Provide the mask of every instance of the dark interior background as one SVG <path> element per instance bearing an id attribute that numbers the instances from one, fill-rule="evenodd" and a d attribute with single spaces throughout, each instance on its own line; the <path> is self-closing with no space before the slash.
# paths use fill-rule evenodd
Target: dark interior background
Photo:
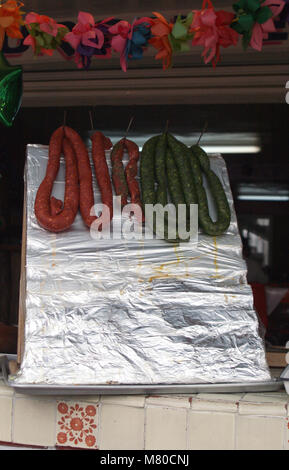
<path id="1" fill-rule="evenodd" d="M 285 104 L 276 104 L 181 105 L 177 106 L 94 107 L 93 111 L 95 127 L 108 133 L 122 135 L 131 116 L 135 117 L 130 136 L 143 133 L 153 134 L 161 131 L 169 119 L 171 133 L 184 134 L 199 133 L 206 121 L 208 121 L 208 131 L 222 134 L 245 133 L 257 133 L 260 139 L 261 151 L 255 154 L 228 154 L 224 155 L 228 168 L 240 230 L 244 243 L 244 255 L 248 261 L 248 277 L 250 282 L 255 283 L 263 282 L 278 286 L 289 286 L 289 196 L 289 191 L 288 136 L 289 106 Z M 0 132 L 0 321 L 9 324 L 17 324 L 21 242 L 23 194 L 23 179 L 25 160 L 25 151 L 27 143 L 48 144 L 51 133 L 62 123 L 64 113 L 62 108 L 22 108 L 19 113 L 12 128 L 1 127 Z M 89 107 L 67 108 L 67 124 L 74 128 L 84 135 L 90 128 Z M 258 188 L 271 188 L 272 200 L 239 200 L 240 188 L 248 185 L 258 192 Z M 287 309 L 281 320 L 285 323 L 285 335 L 282 341 L 289 338 L 289 314 Z M 265 239 L 266 253 L 261 252 Z M 277 198 L 282 194 L 284 198 Z"/>

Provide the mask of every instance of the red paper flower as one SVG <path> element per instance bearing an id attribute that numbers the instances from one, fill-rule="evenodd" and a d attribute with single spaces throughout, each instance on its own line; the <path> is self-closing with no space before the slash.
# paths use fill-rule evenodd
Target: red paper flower
<path id="1" fill-rule="evenodd" d="M 209 0 L 204 0 L 202 10 L 193 12 L 195 13 L 191 29 L 191 32 L 195 34 L 192 43 L 194 45 L 201 45 L 205 47 L 202 55 L 206 64 L 212 61 L 214 68 L 220 59 L 220 47 L 228 47 L 232 45 L 236 45 L 239 37 L 238 33 L 231 28 L 230 25 L 234 17 L 234 14 L 223 10 L 215 11 L 211 1 Z M 206 8 L 206 3 L 209 6 Z"/>

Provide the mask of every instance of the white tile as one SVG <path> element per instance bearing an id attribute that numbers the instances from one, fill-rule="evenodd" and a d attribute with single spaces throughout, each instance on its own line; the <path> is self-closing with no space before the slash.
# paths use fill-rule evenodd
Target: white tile
<path id="1" fill-rule="evenodd" d="M 0 441 L 9 442 L 11 441 L 11 436 L 12 416 L 12 411 L 13 401 L 12 397 L 6 396 L 1 396 L 0 399 Z"/>
<path id="2" fill-rule="evenodd" d="M 237 419 L 236 444 L 238 450 L 280 450 L 284 448 L 284 435 L 286 427 L 286 418 L 267 417 L 247 416 L 243 416 L 239 415 Z"/>
<path id="3" fill-rule="evenodd" d="M 186 449 L 186 436 L 187 416 L 187 412 L 185 409 L 175 408 L 169 408 L 153 406 L 148 406 L 146 410 L 145 442 L 145 449 L 150 450 L 158 449 L 161 450 L 182 450 Z"/>
<path id="4" fill-rule="evenodd" d="M 14 392 L 14 390 L 13 388 L 6 385 L 3 380 L 0 380 L 0 397 L 3 396 L 13 396 Z"/>
<path id="5" fill-rule="evenodd" d="M 247 393 L 241 400 L 239 406 L 239 413 L 242 415 L 249 415 L 272 416 L 286 416 L 287 412 L 287 405 L 289 397 L 284 394 L 278 393 L 274 394 L 262 393 L 264 394 Z"/>
<path id="6" fill-rule="evenodd" d="M 56 403 L 54 400 L 50 400 L 35 398 L 21 398 L 19 397 L 15 399 L 14 406 L 13 433 L 13 442 L 17 443 L 26 444 L 47 446 L 51 446 L 55 444 L 55 433 L 56 411 Z"/>
<path id="7" fill-rule="evenodd" d="M 272 393 L 246 393 L 241 400 L 242 402 L 265 403 L 276 403 L 280 404 L 289 403 L 289 397 L 286 393 L 286 392 L 282 393 L 280 392 Z"/>
<path id="8" fill-rule="evenodd" d="M 208 401 L 212 401 L 219 402 L 217 401 L 228 402 L 238 402 L 241 400 L 244 395 L 244 393 L 232 393 L 228 394 L 222 393 L 218 394 L 208 393 L 201 393 L 197 394 L 196 399 L 199 399 Z"/>
<path id="9" fill-rule="evenodd" d="M 100 411 L 100 450 L 142 450 L 144 447 L 144 409 L 142 408 L 109 404 L 102 404 Z"/>
<path id="10" fill-rule="evenodd" d="M 240 402 L 239 407 L 239 415 L 262 416 L 287 416 L 287 408 L 285 404 L 275 403 L 268 403 Z"/>
<path id="11" fill-rule="evenodd" d="M 190 408 L 191 395 L 185 396 L 172 395 L 166 396 L 157 396 L 151 395 L 153 396 L 148 396 L 146 399 L 146 405 L 152 405 L 169 407 L 178 408 Z"/>
<path id="12" fill-rule="evenodd" d="M 102 395 L 101 398 L 101 402 L 104 404 L 117 404 L 125 406 L 142 407 L 144 407 L 145 400 L 145 396 L 143 395 Z"/>
<path id="13" fill-rule="evenodd" d="M 191 409 L 195 411 L 200 411 L 237 412 L 239 402 L 243 394 L 198 394 L 195 399 L 192 400 L 191 405 Z"/>
<path id="14" fill-rule="evenodd" d="M 232 413 L 203 412 L 191 411 L 189 413 L 188 426 L 188 448 L 191 450 L 233 450 L 235 443 L 235 422 L 236 414 Z"/>

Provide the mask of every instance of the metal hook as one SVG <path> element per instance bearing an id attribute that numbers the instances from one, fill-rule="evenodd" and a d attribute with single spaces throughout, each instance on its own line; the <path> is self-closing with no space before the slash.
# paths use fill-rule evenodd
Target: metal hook
<path id="1" fill-rule="evenodd" d="M 197 144 L 198 146 L 204 134 L 207 130 L 208 126 L 208 121 L 205 121 L 205 123 L 202 131 L 198 140 Z"/>
<path id="2" fill-rule="evenodd" d="M 129 131 L 131 126 L 134 119 L 134 116 L 132 116 L 129 123 L 125 133 L 124 138 L 125 140 L 127 137 L 127 135 Z"/>

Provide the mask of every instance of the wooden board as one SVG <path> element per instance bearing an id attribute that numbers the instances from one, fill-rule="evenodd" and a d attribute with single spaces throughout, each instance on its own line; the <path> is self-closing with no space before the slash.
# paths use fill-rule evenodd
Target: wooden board
<path id="1" fill-rule="evenodd" d="M 266 352 L 266 357 L 269 367 L 274 368 L 285 368 L 288 364 L 286 360 L 286 354 L 288 351 L 289 350 L 282 352 L 274 352 L 272 351 Z"/>

